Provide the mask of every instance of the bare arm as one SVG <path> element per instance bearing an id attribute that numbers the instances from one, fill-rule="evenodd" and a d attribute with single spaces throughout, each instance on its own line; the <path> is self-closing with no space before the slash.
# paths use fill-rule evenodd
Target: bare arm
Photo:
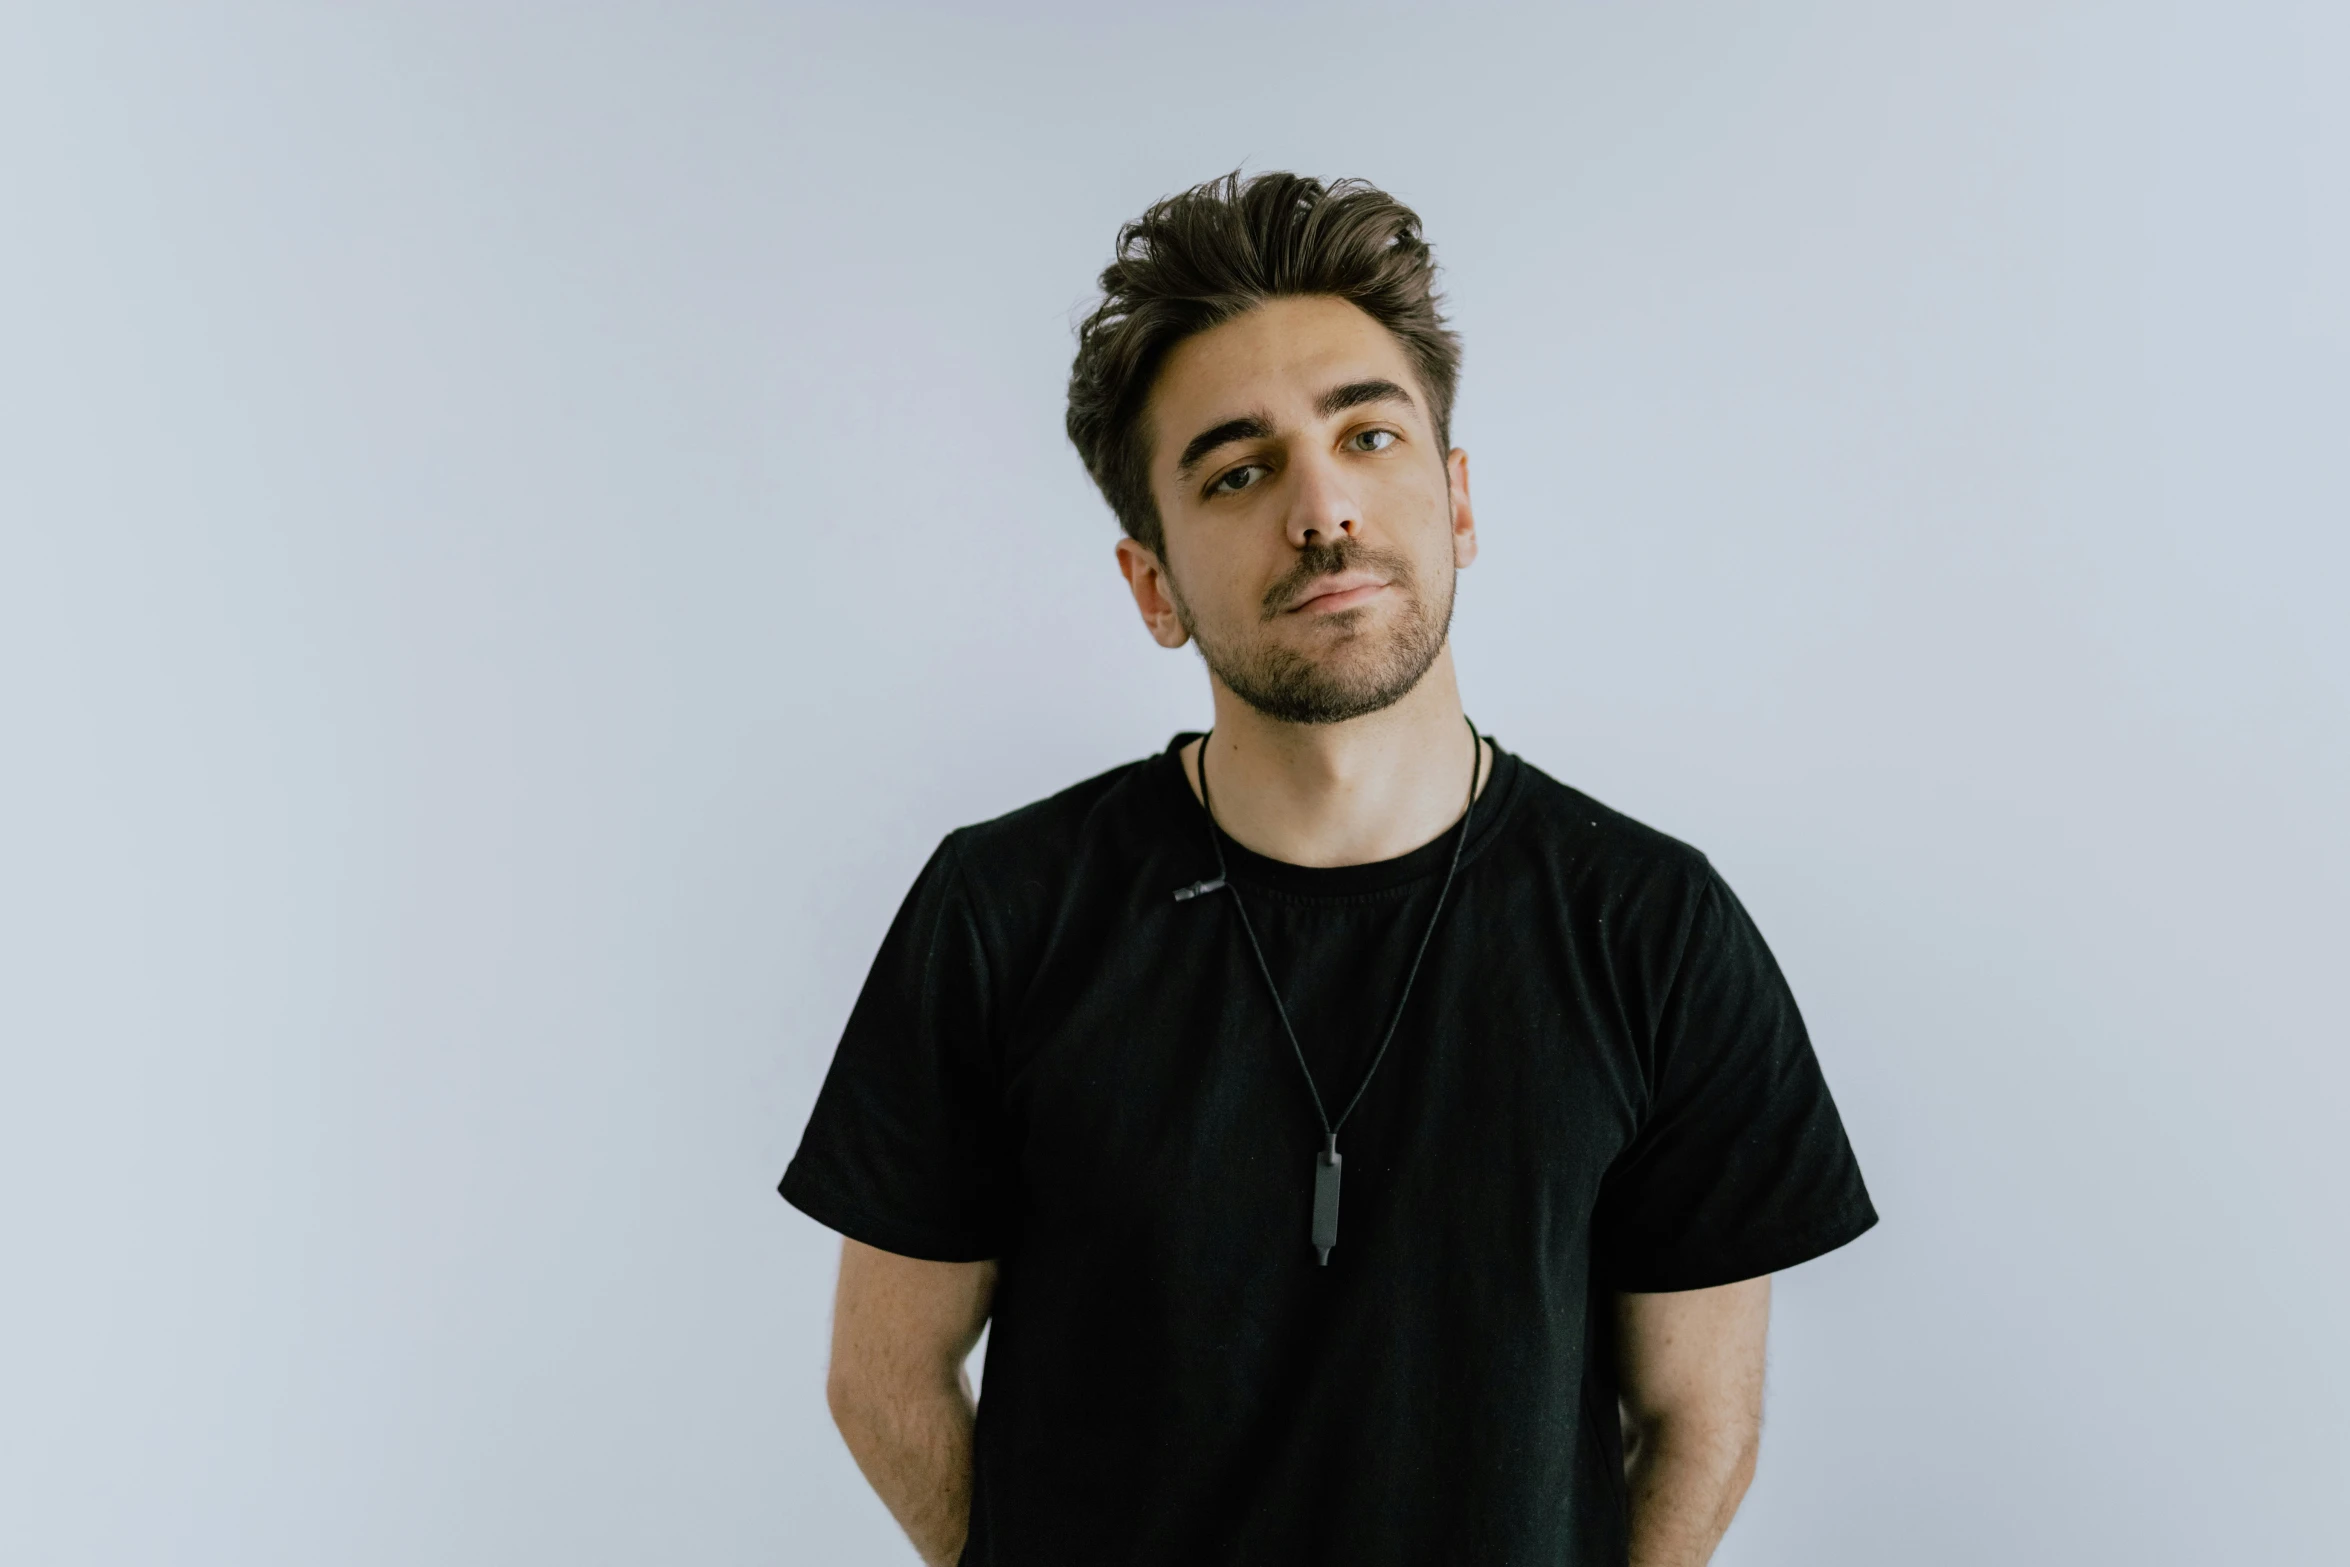
<path id="1" fill-rule="evenodd" d="M 1769 1294 L 1768 1276 L 1709 1289 L 1617 1296 L 1619 1371 L 1631 1516 L 1630 1567 L 1703 1567 L 1728 1527 L 1753 1476 L 1758 1452 Z"/>
<path id="2" fill-rule="evenodd" d="M 930 1567 L 950 1567 L 960 1553 L 969 1528 L 975 1405 L 964 1365 L 988 1317 L 996 1276 L 995 1262 L 943 1263 L 906 1258 L 846 1239 L 839 1274 L 827 1395 L 832 1415 L 860 1469 Z"/>

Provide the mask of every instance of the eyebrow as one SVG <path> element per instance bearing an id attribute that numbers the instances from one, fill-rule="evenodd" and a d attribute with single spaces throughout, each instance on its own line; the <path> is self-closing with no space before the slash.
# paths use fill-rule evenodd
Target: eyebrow
<path id="1" fill-rule="evenodd" d="M 1387 379 L 1368 379 L 1340 385 L 1322 394 L 1315 404 L 1316 414 L 1325 417 L 1372 402 L 1399 401 L 1408 406 L 1414 406 L 1413 399 L 1403 387 Z"/>
<path id="2" fill-rule="evenodd" d="M 1207 455 L 1225 445 L 1238 441 L 1268 438 L 1272 433 L 1271 423 L 1261 415 L 1245 415 L 1225 421 L 1195 436 L 1183 449 L 1176 468 L 1177 479 L 1189 479 Z M 1409 393 L 1397 383 L 1380 377 L 1346 383 L 1326 391 L 1315 401 L 1315 414 L 1325 418 L 1354 407 L 1382 401 L 1398 401 L 1408 406 L 1415 406 Z"/>
<path id="3" fill-rule="evenodd" d="M 1188 479 L 1206 455 L 1218 448 L 1237 441 L 1266 438 L 1272 433 L 1269 421 L 1258 415 L 1247 415 L 1223 422 L 1195 436 L 1184 448 L 1176 469 L 1177 479 Z"/>

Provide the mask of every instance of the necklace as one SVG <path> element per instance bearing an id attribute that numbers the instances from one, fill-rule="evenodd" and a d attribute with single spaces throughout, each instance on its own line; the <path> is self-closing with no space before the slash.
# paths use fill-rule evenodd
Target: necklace
<path id="1" fill-rule="evenodd" d="M 1412 988 L 1458 870 L 1473 813 L 1482 758 L 1482 744 L 1472 722 L 1472 767 L 1468 800 L 1458 824 L 1452 856 L 1385 1033 L 1357 1089 L 1334 1120 L 1329 1116 L 1237 887 L 1231 886 L 1221 845 L 1223 835 L 1214 815 L 1208 787 L 1206 757 L 1213 730 L 1201 740 L 1199 758 L 1200 793 L 1216 864 L 1217 876 L 1175 890 L 1174 899 L 1181 903 L 1220 889 L 1229 892 L 1247 942 L 1299 1067 L 1323 1131 L 1323 1146 L 1316 1152 L 1310 1240 L 1324 1268 L 1336 1243 L 1342 1161 L 1337 1144 L 1338 1132 L 1360 1102 L 1393 1041 Z"/>

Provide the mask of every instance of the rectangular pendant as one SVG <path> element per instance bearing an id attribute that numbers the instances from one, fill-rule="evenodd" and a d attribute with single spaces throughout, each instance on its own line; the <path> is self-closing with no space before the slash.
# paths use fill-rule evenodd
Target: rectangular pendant
<path id="1" fill-rule="evenodd" d="M 1319 1264 L 1326 1267 L 1337 1237 L 1342 1156 L 1338 1153 L 1332 1135 L 1325 1148 L 1316 1153 L 1314 1196 L 1311 1231 L 1311 1242 L 1319 1254 Z"/>

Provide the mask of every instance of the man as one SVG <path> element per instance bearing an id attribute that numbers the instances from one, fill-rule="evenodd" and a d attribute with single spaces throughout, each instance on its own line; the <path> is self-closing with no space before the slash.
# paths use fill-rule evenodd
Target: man
<path id="1" fill-rule="evenodd" d="M 1213 730 L 942 842 L 887 935 L 781 1191 L 844 1237 L 828 1394 L 837 1422 L 869 1480 L 931 1564 L 1704 1563 L 1754 1473 L 1770 1273 L 1850 1241 L 1876 1219 L 1791 997 L 1754 926 L 1702 856 L 1547 777 L 1467 726 L 1447 640 L 1456 573 L 1477 551 L 1466 455 L 1448 442 L 1458 358 L 1415 215 L 1372 187 L 1270 174 L 1212 182 L 1162 202 L 1124 230 L 1072 370 L 1068 430 L 1124 530 L 1116 557 L 1145 626 L 1163 647 L 1196 645 L 1209 672 Z M 984 1401 L 975 1407 L 962 1363 L 991 1321 Z"/>

